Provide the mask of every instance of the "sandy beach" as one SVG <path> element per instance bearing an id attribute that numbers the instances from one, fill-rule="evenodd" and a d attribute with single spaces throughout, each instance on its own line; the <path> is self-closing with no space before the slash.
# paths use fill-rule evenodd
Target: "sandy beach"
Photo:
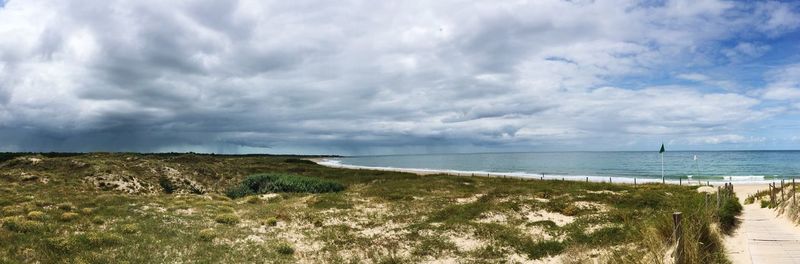
<path id="1" fill-rule="evenodd" d="M 427 175 L 442 174 L 458 176 L 490 177 L 501 178 L 513 178 L 529 180 L 539 179 L 544 180 L 586 181 L 591 182 L 599 182 L 628 184 L 661 183 L 661 179 L 643 177 L 642 178 L 604 176 L 566 175 L 552 175 L 544 174 L 538 175 L 527 173 L 502 172 L 470 171 L 444 170 L 407 168 L 359 166 L 355 165 L 344 164 L 332 159 L 324 158 L 310 158 L 306 160 L 312 161 L 320 165 L 335 168 L 400 172 L 411 173 L 419 175 Z M 681 179 L 677 180 L 673 179 L 667 179 L 664 183 L 671 184 L 696 186 L 711 185 L 713 186 L 722 185 L 725 181 L 709 181 L 703 180 Z M 753 188 L 760 186 L 767 186 L 766 182 L 762 183 L 742 182 L 741 183 L 733 182 L 737 186 L 753 186 Z"/>

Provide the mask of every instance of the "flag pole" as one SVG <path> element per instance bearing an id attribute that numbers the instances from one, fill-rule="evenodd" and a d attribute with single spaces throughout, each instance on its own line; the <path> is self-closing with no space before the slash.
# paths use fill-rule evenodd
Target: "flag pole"
<path id="1" fill-rule="evenodd" d="M 664 156 L 665 148 L 663 143 L 662 141 L 661 149 L 660 147 L 659 153 L 661 156 L 661 164 L 662 180 L 662 184 L 665 184 L 664 164 Z"/>

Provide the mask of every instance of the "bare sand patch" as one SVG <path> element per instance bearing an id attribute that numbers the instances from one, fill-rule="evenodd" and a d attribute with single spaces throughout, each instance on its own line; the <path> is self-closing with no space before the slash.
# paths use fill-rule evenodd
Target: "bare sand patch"
<path id="1" fill-rule="evenodd" d="M 456 201 L 457 204 L 464 204 L 476 202 L 478 200 L 482 197 L 486 195 L 484 194 L 476 194 L 474 195 L 469 197 L 463 198 L 457 198 Z"/>
<path id="2" fill-rule="evenodd" d="M 114 190 L 130 194 L 151 194 L 155 193 L 154 187 L 148 184 L 140 182 L 137 178 L 129 175 L 114 174 L 99 175 L 86 177 L 83 179 L 97 188 L 103 190 Z"/>
<path id="3" fill-rule="evenodd" d="M 449 241 L 455 244 L 459 252 L 466 252 L 475 250 L 483 247 L 489 244 L 485 241 L 462 233 L 450 233 L 445 236 L 449 239 Z"/>
<path id="4" fill-rule="evenodd" d="M 525 218 L 530 222 L 545 221 L 549 220 L 555 223 L 559 226 L 567 225 L 575 221 L 575 217 L 571 216 L 564 215 L 559 213 L 549 212 L 545 210 L 539 210 L 537 211 L 530 211 L 525 214 Z"/>
<path id="5" fill-rule="evenodd" d="M 579 209 L 586 210 L 592 210 L 597 212 L 600 213 L 609 211 L 609 207 L 608 205 L 596 202 L 586 201 L 576 201 L 571 204 Z"/>
<path id="6" fill-rule="evenodd" d="M 504 214 L 495 212 L 489 212 L 482 214 L 481 218 L 477 220 L 476 221 L 476 222 L 483 223 L 506 223 L 508 220 L 508 216 Z"/>
<path id="7" fill-rule="evenodd" d="M 713 194 L 717 192 L 717 190 L 715 187 L 707 186 L 702 186 L 697 189 L 698 192 L 703 193 Z"/>

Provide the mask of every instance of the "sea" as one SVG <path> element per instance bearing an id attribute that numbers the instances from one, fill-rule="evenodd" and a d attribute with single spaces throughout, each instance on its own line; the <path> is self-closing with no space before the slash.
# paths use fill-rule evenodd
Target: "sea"
<path id="1" fill-rule="evenodd" d="M 535 178 L 613 182 L 659 182 L 680 183 L 687 182 L 697 184 L 712 182 L 764 183 L 791 179 L 800 176 L 800 151 L 666 151 L 663 156 L 656 151 L 643 152 L 637 151 L 615 151 L 613 152 L 548 152 L 502 153 L 440 154 L 362 156 L 350 156 L 323 160 L 320 164 L 337 167 L 398 170 L 429 172 L 454 173 L 484 176 Z"/>

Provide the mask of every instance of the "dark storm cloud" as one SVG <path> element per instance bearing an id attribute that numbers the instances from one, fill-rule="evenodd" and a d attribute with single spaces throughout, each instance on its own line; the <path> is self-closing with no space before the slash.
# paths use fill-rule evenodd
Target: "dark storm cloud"
<path id="1" fill-rule="evenodd" d="M 610 145 L 665 136 L 698 137 L 699 142 L 715 142 L 714 134 L 735 140 L 734 130 L 747 124 L 768 119 L 782 110 L 760 106 L 759 98 L 751 94 L 719 94 L 692 87 L 613 87 L 613 80 L 673 70 L 672 66 L 696 63 L 709 54 L 696 48 L 729 40 L 757 26 L 761 35 L 778 36 L 796 29 L 791 19 L 797 7 L 771 2 L 744 7 L 716 1 L 680 1 L 644 6 L 632 1 L 591 2 L 539 1 L 528 3 L 419 2 L 231 1 L 60 1 L 32 0 L 8 2 L 0 12 L 0 131 L 3 140 L 0 150 L 145 151 L 186 150 L 218 152 L 258 151 L 364 153 L 461 150 L 495 148 L 510 149 L 599 141 Z M 665 96 L 671 97 L 652 108 L 642 102 Z M 742 9 L 761 11 L 754 19 L 742 14 Z"/>

